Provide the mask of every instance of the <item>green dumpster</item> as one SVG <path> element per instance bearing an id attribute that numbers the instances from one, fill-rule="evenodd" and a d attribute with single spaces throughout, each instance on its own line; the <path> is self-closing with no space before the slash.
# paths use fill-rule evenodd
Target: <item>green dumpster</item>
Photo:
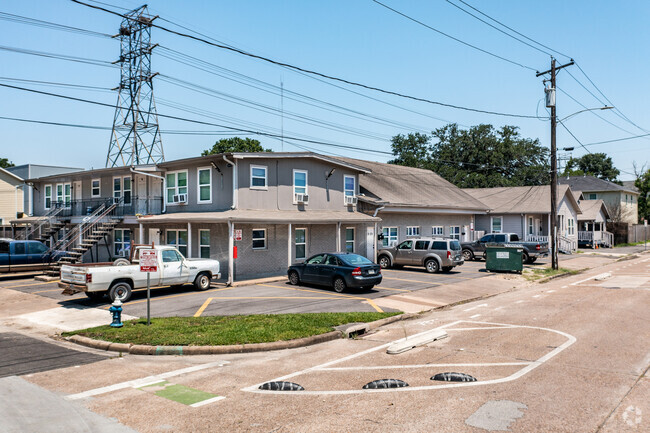
<path id="1" fill-rule="evenodd" d="M 523 248 L 520 246 L 486 246 L 486 270 L 491 271 L 508 271 L 521 273 L 523 269 L 522 258 Z"/>

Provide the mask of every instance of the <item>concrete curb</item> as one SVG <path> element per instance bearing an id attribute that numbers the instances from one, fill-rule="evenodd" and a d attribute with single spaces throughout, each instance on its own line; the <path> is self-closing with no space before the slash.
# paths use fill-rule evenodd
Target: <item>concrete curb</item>
<path id="1" fill-rule="evenodd" d="M 359 330 L 360 325 L 356 324 L 343 331 L 332 331 L 327 333 L 293 340 L 262 343 L 216 346 L 163 346 L 135 345 L 128 343 L 113 343 L 101 340 L 97 340 L 76 334 L 65 339 L 69 341 L 84 346 L 102 350 L 139 355 L 197 355 L 220 354 L 247 353 L 288 349 L 308 346 L 347 337 Z M 361 325 L 364 330 L 372 330 L 391 323 L 403 320 L 407 320 L 419 316 L 414 313 L 393 316 Z"/>

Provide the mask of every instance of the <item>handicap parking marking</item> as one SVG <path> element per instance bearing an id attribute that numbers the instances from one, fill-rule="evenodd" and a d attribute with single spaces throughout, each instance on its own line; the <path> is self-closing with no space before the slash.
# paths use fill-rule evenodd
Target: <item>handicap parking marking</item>
<path id="1" fill-rule="evenodd" d="M 388 370 L 393 369 L 424 368 L 426 365 L 388 365 L 380 366 L 365 365 L 335 368 L 331 366 L 341 363 L 385 349 L 396 343 L 404 342 L 408 338 L 403 338 L 376 346 L 350 355 L 253 385 L 241 389 L 241 391 L 262 394 L 280 394 L 296 396 L 309 395 L 342 395 L 376 393 L 420 391 L 473 386 L 483 386 L 503 383 L 517 380 L 562 352 L 577 341 L 576 337 L 562 331 L 540 327 L 490 322 L 482 322 L 467 320 L 460 320 L 415 334 L 409 337 L 414 339 L 437 330 L 444 330 L 448 332 L 468 332 L 480 330 L 527 329 L 539 330 L 560 335 L 566 338 L 565 342 L 533 361 L 527 362 L 486 363 L 471 364 L 476 367 L 491 367 L 520 366 L 523 367 L 508 376 L 484 381 L 448 383 L 444 384 L 384 389 L 355 389 L 333 390 L 303 390 L 299 392 L 263 390 L 258 388 L 265 383 L 273 381 L 283 381 L 314 372 L 326 371 L 330 372 L 356 370 Z M 468 366 L 466 363 L 440 364 L 445 367 L 459 367 Z M 462 323 L 467 323 L 480 326 L 465 328 L 454 328 L 454 326 Z M 427 367 L 436 367 L 436 364 L 426 364 Z"/>

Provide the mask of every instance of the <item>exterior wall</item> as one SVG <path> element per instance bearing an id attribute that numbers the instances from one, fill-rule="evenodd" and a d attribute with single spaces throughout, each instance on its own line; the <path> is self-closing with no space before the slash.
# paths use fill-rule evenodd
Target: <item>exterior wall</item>
<path id="1" fill-rule="evenodd" d="M 2 221 L 0 225 L 8 225 L 10 220 L 13 220 L 17 218 L 17 213 L 23 212 L 24 207 L 23 200 L 23 183 L 5 173 L 0 173 L 0 218 Z"/>
<path id="2" fill-rule="evenodd" d="M 70 172 L 74 172 L 84 170 L 80 168 L 64 167 L 28 164 L 7 168 L 6 170 L 24 179 L 33 179 L 41 177 Z M 24 208 L 26 213 L 33 216 L 33 201 L 34 187 L 27 185 L 24 194 Z"/>
<path id="3" fill-rule="evenodd" d="M 560 201 L 558 208 L 558 218 L 559 222 L 558 227 L 558 234 L 568 238 L 577 242 L 578 238 L 578 227 L 577 210 L 572 205 L 565 194 Z M 568 223 L 569 219 L 573 219 L 574 223 L 574 228 L 573 233 L 569 233 L 569 225 Z"/>
<path id="4" fill-rule="evenodd" d="M 492 217 L 502 217 L 502 226 L 501 233 L 515 233 L 522 239 L 526 232 L 524 216 L 518 214 L 514 215 L 510 214 L 490 214 L 486 215 L 476 215 L 476 231 L 483 231 L 487 234 L 492 232 Z"/>
<path id="5" fill-rule="evenodd" d="M 602 199 L 607 207 L 610 214 L 610 219 L 617 220 L 631 224 L 638 224 L 638 199 L 639 195 L 631 192 L 617 191 L 611 191 L 609 192 L 596 192 L 596 199 Z M 584 192 L 583 195 L 585 199 L 589 199 L 592 193 Z"/>
<path id="6" fill-rule="evenodd" d="M 407 227 L 414 226 L 420 227 L 420 236 L 425 237 L 432 237 L 432 226 L 444 226 L 444 237 L 449 237 L 450 231 L 450 226 L 461 226 L 461 235 L 460 240 L 462 241 L 464 236 L 468 238 L 473 215 L 455 214 L 403 213 L 385 213 L 380 211 L 378 215 L 382 220 L 378 225 L 378 233 L 382 233 L 383 227 L 398 227 L 398 243 L 407 238 Z M 381 249 L 381 241 L 377 246 Z"/>

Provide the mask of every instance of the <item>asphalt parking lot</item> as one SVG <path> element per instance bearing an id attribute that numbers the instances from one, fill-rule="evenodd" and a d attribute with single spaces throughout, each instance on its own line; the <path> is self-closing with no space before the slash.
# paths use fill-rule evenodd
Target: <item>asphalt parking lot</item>
<path id="1" fill-rule="evenodd" d="M 384 269 L 382 283 L 369 291 L 350 291 L 340 294 L 328 288 L 315 286 L 291 286 L 286 280 L 233 287 L 227 287 L 222 283 L 214 283 L 211 289 L 202 292 L 196 291 L 192 285 L 186 285 L 181 288 L 173 288 L 166 286 L 151 288 L 151 315 L 155 317 L 287 313 L 312 312 L 381 311 L 396 311 L 395 307 L 380 307 L 374 300 L 396 294 L 406 295 L 423 289 L 444 291 L 450 285 L 486 277 L 491 274 L 484 270 L 485 262 L 467 262 L 448 273 L 429 274 L 421 267 L 407 267 L 400 269 Z M 109 303 L 106 297 L 101 302 L 92 301 L 82 294 L 63 296 L 55 281 L 47 283 L 26 279 L 5 279 L 0 282 L 0 289 L 4 288 L 37 295 L 55 300 L 61 306 L 73 309 L 93 308 L 108 309 Z M 125 316 L 146 317 L 146 289 L 134 290 L 132 299 L 123 306 Z"/>

